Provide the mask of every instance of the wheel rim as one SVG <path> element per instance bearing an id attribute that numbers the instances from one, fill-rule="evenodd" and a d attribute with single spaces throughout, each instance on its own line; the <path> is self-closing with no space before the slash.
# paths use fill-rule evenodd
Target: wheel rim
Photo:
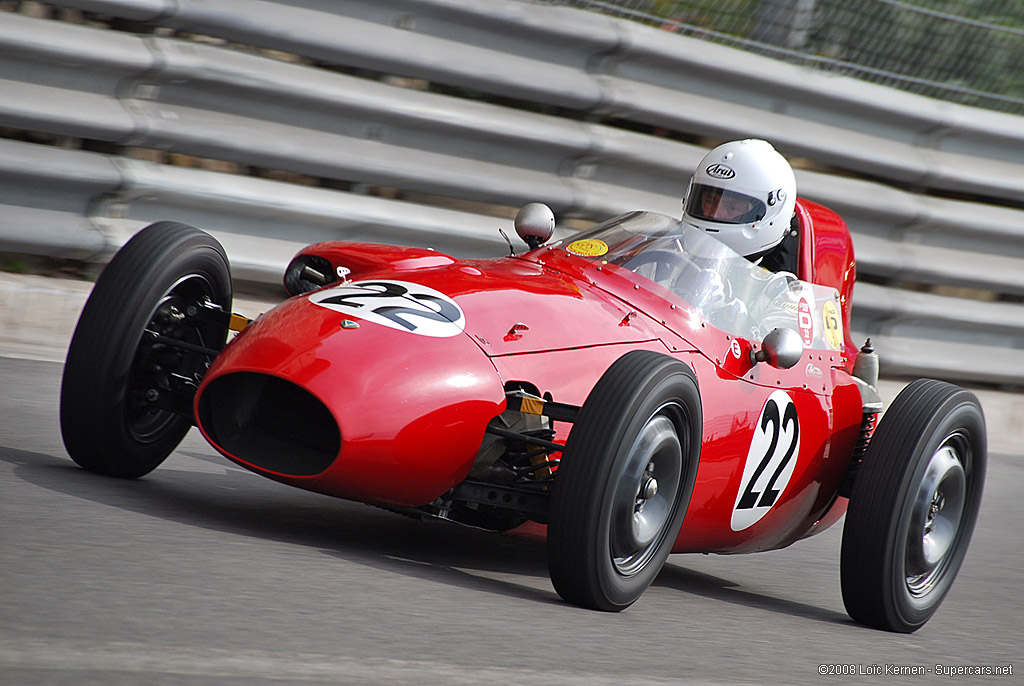
<path id="1" fill-rule="evenodd" d="M 630 448 L 622 470 L 616 476 L 611 510 L 610 551 L 613 565 L 618 573 L 624 576 L 631 576 L 642 570 L 657 551 L 669 532 L 667 528 L 672 518 L 680 494 L 684 459 L 678 428 L 683 423 L 672 420 L 682 415 L 680 405 L 672 403 L 660 407 L 644 424 Z"/>
<path id="2" fill-rule="evenodd" d="M 969 458 L 969 448 L 965 437 L 957 432 L 946 438 L 931 457 L 914 495 L 906 541 L 905 570 L 905 582 L 911 597 L 919 599 L 928 595 L 942 579 L 959 544 L 968 487 L 967 465 Z"/>
<path id="3" fill-rule="evenodd" d="M 150 443 L 158 440 L 167 427 L 180 421 L 181 415 L 168 410 L 154 407 L 146 394 L 153 389 L 169 390 L 172 383 L 182 383 L 185 378 L 194 378 L 208 362 L 202 354 L 178 351 L 155 342 L 143 331 L 132 365 L 131 380 L 128 389 L 128 401 L 125 406 L 125 415 L 128 431 L 138 443 Z M 178 279 L 162 296 L 150 316 L 144 329 L 206 347 L 216 343 L 211 340 L 215 327 L 190 322 L 187 313 L 189 308 L 207 301 L 215 301 L 215 288 L 208 278 L 201 274 L 191 274 Z"/>

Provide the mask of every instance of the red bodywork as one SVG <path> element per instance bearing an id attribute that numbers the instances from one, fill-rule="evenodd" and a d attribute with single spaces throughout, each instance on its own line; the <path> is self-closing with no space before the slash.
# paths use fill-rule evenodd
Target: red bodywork
<path id="1" fill-rule="evenodd" d="M 313 303 L 308 295 L 296 296 L 259 318 L 216 358 L 196 397 L 196 413 L 203 435 L 227 457 L 256 472 L 285 483 L 344 498 L 396 507 L 418 507 L 434 501 L 466 478 L 477 457 L 488 423 L 505 409 L 507 384 L 521 382 L 562 404 L 582 405 L 598 379 L 614 361 L 630 350 L 646 349 L 672 355 L 690 365 L 698 379 L 703 407 L 703 444 L 695 488 L 674 552 L 748 552 L 783 547 L 838 520 L 847 502 L 838 496 L 862 423 L 861 395 L 850 374 L 858 350 L 849 338 L 854 262 L 849 232 L 839 216 L 820 206 L 800 200 L 797 212 L 802 226 L 799 275 L 804 280 L 833 287 L 839 292 L 845 340 L 838 350 L 805 349 L 803 360 L 788 371 L 750 362 L 748 352 L 760 342 L 736 339 L 693 317 L 687 309 L 634 273 L 584 260 L 556 247 L 542 247 L 514 257 L 462 261 L 428 250 L 343 242 L 317 243 L 301 252 L 351 270 L 347 278 L 359 281 L 378 279 L 415 283 L 443 293 L 459 305 L 465 317 L 464 332 L 444 337 L 421 336 L 361 319 Z M 320 401 L 337 422 L 339 448 L 321 471 L 297 473 L 254 463 L 231 451 L 212 428 L 206 392 L 223 377 L 246 372 L 270 375 L 300 387 Z M 779 390 L 791 399 L 799 421 L 799 446 L 792 473 L 775 503 L 755 522 L 735 530 L 731 522 L 763 410 Z M 558 421 L 555 441 L 563 443 L 572 425 Z"/>

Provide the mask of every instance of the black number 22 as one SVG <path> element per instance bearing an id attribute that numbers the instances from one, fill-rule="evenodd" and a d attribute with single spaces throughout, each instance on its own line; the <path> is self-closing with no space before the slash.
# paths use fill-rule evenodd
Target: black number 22
<path id="1" fill-rule="evenodd" d="M 456 321 L 460 315 L 458 308 L 445 300 L 429 294 L 411 293 L 405 287 L 398 284 L 385 282 L 367 282 L 359 284 L 366 292 L 343 294 L 323 299 L 321 302 L 359 308 L 367 304 L 359 301 L 377 298 L 402 298 L 407 296 L 421 303 L 430 303 L 436 306 L 437 311 L 424 304 L 421 309 L 405 306 L 384 305 L 372 309 L 374 314 L 386 318 L 410 331 L 415 331 L 418 326 L 406 317 L 414 317 L 442 323 Z M 369 290 L 369 287 L 381 287 L 382 291 Z M 415 304 L 412 299 L 409 304 Z"/>
<path id="2" fill-rule="evenodd" d="M 750 509 L 756 507 L 770 507 L 775 503 L 780 493 L 776 486 L 777 481 L 792 458 L 798 444 L 799 426 L 795 405 L 790 401 L 781 416 L 778 405 L 774 399 L 770 399 L 764 409 L 760 425 L 761 431 L 766 431 L 770 423 L 772 427 L 769 445 L 764 455 L 746 485 L 744 492 L 735 509 Z M 782 450 L 779 444 L 780 435 L 791 423 L 794 428 L 787 447 L 763 492 L 754 490 L 755 484 L 768 467 L 773 463 Z"/>

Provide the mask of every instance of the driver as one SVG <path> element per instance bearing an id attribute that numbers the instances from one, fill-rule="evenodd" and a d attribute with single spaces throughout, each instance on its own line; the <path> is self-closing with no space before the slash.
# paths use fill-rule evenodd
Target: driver
<path id="1" fill-rule="evenodd" d="M 711 234 L 749 260 L 771 271 L 797 272 L 798 235 L 799 227 L 795 216 L 796 182 L 791 165 L 765 140 L 747 139 L 723 144 L 710 151 L 701 161 L 690 182 L 683 204 L 682 222 Z"/>

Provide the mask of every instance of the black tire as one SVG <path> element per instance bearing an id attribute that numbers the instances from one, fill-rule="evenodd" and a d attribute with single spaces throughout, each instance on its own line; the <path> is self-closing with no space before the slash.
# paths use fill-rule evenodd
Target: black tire
<path id="1" fill-rule="evenodd" d="M 696 376 L 687 365 L 666 355 L 645 351 L 633 351 L 616 361 L 603 375 L 583 405 L 567 441 L 555 479 L 549 515 L 547 542 L 550 576 L 557 593 L 570 603 L 598 610 L 621 611 L 637 600 L 658 575 L 678 535 L 694 486 L 701 447 L 702 411 Z M 654 495 L 647 488 L 652 478 L 657 480 Z"/>
<path id="2" fill-rule="evenodd" d="M 208 299 L 230 314 L 232 289 L 228 260 L 221 245 L 209 235 L 193 227 L 173 222 L 157 222 L 140 231 L 116 254 L 97 281 L 82 312 L 71 341 L 63 373 L 60 406 L 61 431 L 66 449 L 74 462 L 91 471 L 122 478 L 136 478 L 153 470 L 174 450 L 193 423 L 191 415 L 154 407 L 146 392 L 170 392 L 174 383 L 180 396 L 182 378 L 200 379 L 210 361 L 209 356 L 153 342 L 152 337 L 144 334 L 147 329 L 203 347 L 218 350 L 226 343 L 227 325 L 180 315 L 191 306 Z"/>
<path id="3" fill-rule="evenodd" d="M 966 390 L 944 382 L 922 379 L 909 384 L 897 397 L 881 421 L 869 445 L 852 490 L 841 544 L 841 582 L 844 605 L 854 621 L 885 630 L 908 633 L 920 628 L 935 613 L 954 580 L 964 558 L 979 511 L 987 460 L 985 420 L 977 398 Z"/>

